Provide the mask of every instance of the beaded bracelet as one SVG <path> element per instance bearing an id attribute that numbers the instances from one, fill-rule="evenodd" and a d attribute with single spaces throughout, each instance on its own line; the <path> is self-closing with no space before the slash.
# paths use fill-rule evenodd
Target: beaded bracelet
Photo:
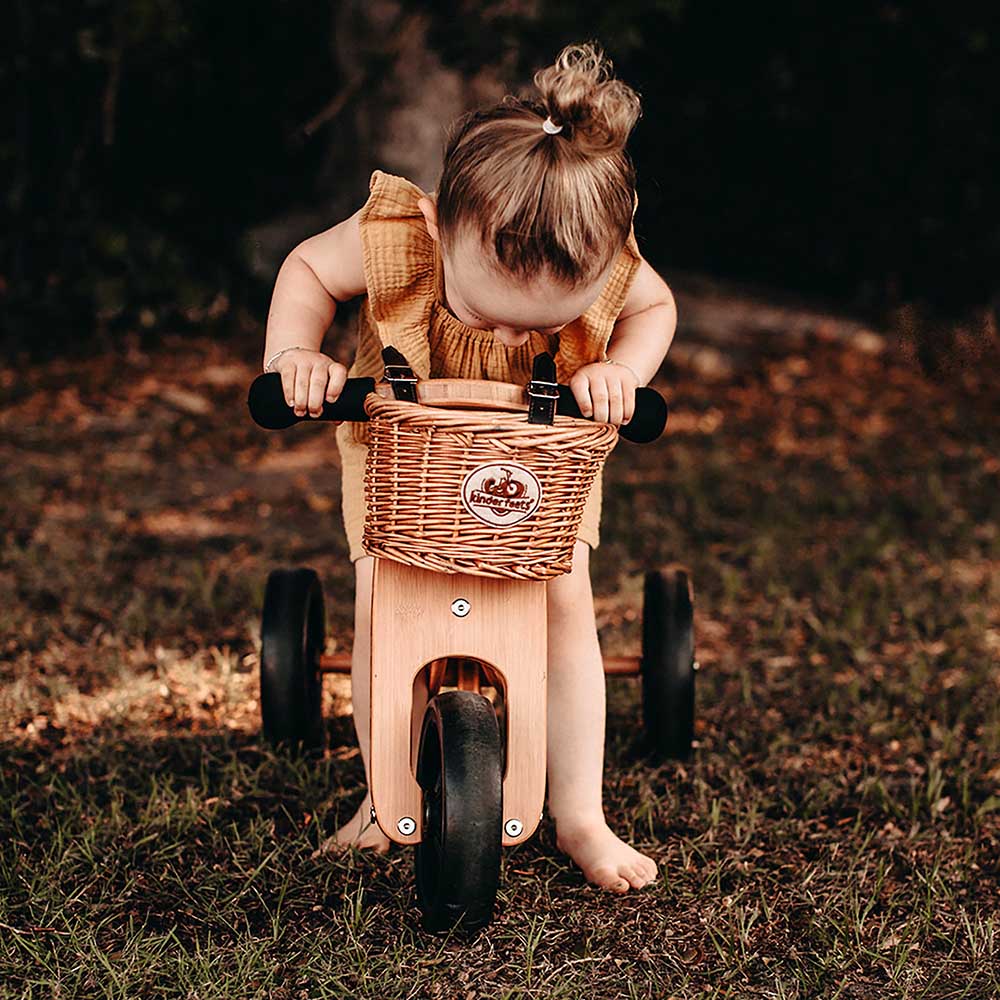
<path id="1" fill-rule="evenodd" d="M 642 381 L 632 367 L 625 363 L 606 357 L 602 363 L 607 364 L 616 364 L 625 368 L 635 377 L 637 384 L 641 385 Z"/>
<path id="2" fill-rule="evenodd" d="M 309 350 L 311 349 L 300 346 L 291 346 L 278 351 L 267 360 L 262 368 L 265 373 L 270 373 L 272 364 L 280 358 L 284 354 L 293 350 Z"/>

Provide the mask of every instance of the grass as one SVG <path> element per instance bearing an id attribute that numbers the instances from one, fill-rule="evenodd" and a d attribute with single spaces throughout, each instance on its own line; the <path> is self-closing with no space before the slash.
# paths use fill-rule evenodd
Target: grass
<path id="1" fill-rule="evenodd" d="M 249 349 L 187 340 L 105 359 L 29 368 L 0 380 L 3 559 L 0 580 L 0 997 L 344 998 L 795 998 L 984 998 L 1000 994 L 1000 536 L 995 391 L 982 365 L 931 383 L 897 354 L 865 355 L 818 342 L 791 354 L 764 348 L 735 376 L 711 381 L 667 365 L 658 380 L 674 406 L 669 436 L 641 453 L 622 444 L 608 465 L 602 547 L 594 555 L 595 606 L 606 652 L 636 648 L 642 569 L 678 558 L 691 566 L 695 583 L 699 674 L 697 749 L 691 762 L 656 765 L 638 753 L 639 689 L 631 678 L 609 678 L 604 805 L 613 828 L 660 863 L 659 881 L 625 898 L 598 893 L 556 849 L 549 819 L 529 843 L 506 852 L 496 921 L 474 938 L 429 936 L 419 928 L 410 852 L 313 856 L 319 843 L 352 814 L 364 791 L 344 678 L 327 679 L 329 749 L 321 760 L 293 761 L 260 744 L 256 681 L 258 617 L 266 571 L 278 565 L 313 564 L 324 579 L 331 647 L 350 648 L 352 588 L 326 427 L 269 435 L 248 425 L 241 402 L 254 368 Z"/>

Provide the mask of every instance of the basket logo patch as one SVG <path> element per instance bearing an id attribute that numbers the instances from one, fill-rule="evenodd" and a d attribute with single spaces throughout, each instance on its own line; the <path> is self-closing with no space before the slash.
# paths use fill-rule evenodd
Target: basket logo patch
<path id="1" fill-rule="evenodd" d="M 472 470 L 465 478 L 462 488 L 462 501 L 467 511 L 482 522 L 495 527 L 507 527 L 522 522 L 537 510 L 542 498 L 542 489 L 537 477 L 528 469 L 518 464 L 505 463 L 484 465 Z"/>

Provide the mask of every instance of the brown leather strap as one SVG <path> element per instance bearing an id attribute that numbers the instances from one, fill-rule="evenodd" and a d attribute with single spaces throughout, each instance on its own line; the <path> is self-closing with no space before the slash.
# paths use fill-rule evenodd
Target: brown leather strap
<path id="1" fill-rule="evenodd" d="M 556 377 L 556 368 L 554 360 L 546 352 L 535 356 L 533 363 L 532 378 L 526 388 L 529 400 L 528 423 L 553 425 L 559 396 L 559 389 Z"/>

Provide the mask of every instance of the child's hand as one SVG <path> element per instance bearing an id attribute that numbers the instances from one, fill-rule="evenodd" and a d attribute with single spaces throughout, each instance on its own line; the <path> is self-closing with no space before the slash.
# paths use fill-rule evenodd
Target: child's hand
<path id="1" fill-rule="evenodd" d="M 635 392 L 639 382 L 636 375 L 627 365 L 599 362 L 586 365 L 577 370 L 568 383 L 584 417 L 592 417 L 597 422 L 619 425 L 629 422 L 633 416 L 635 404 Z"/>
<path id="2" fill-rule="evenodd" d="M 272 370 L 278 372 L 281 376 L 286 403 L 293 408 L 296 416 L 304 416 L 307 411 L 313 418 L 321 416 L 324 402 L 334 402 L 343 390 L 347 377 L 347 368 L 323 353 L 299 348 L 285 352 L 274 364 Z"/>

